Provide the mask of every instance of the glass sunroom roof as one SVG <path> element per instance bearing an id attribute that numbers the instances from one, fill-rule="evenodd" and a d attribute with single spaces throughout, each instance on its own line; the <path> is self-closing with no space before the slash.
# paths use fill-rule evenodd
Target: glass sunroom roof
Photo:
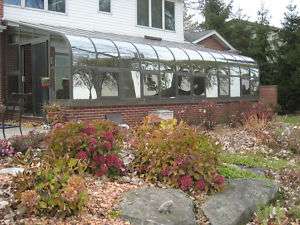
<path id="1" fill-rule="evenodd" d="M 143 60 L 166 61 L 200 61 L 217 62 L 255 65 L 256 63 L 252 58 L 227 52 L 220 52 L 213 50 L 200 47 L 190 43 L 181 43 L 166 41 L 155 41 L 146 39 L 142 37 L 135 37 L 123 35 L 110 34 L 106 33 L 83 30 L 72 28 L 50 26 L 39 24 L 39 25 L 22 22 L 17 22 L 22 26 L 30 27 L 35 29 L 39 29 L 60 35 L 64 37 L 69 41 L 73 55 L 85 57 L 85 56 L 103 58 L 111 57 L 120 59 L 139 58 Z"/>

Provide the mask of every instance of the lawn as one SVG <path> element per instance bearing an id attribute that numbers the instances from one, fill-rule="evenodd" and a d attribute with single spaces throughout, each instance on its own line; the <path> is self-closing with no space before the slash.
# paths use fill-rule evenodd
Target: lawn
<path id="1" fill-rule="evenodd" d="M 278 116 L 278 120 L 281 122 L 282 122 L 294 125 L 300 125 L 300 115 L 286 115 L 282 116 Z"/>

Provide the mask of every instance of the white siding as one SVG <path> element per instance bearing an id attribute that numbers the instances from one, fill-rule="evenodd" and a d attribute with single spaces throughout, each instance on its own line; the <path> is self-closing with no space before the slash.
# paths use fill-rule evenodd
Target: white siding
<path id="1" fill-rule="evenodd" d="M 150 28 L 137 26 L 136 12 L 137 10 L 137 0 L 112 0 L 111 13 L 102 13 L 98 11 L 98 0 L 66 0 L 67 3 L 66 8 L 66 14 L 55 13 L 43 10 L 38 10 L 5 5 L 4 8 L 4 19 L 18 21 L 23 21 L 38 24 L 40 23 L 55 26 L 60 26 L 84 29 L 109 33 L 122 34 L 142 37 L 145 35 L 159 37 L 165 40 L 180 42 L 184 42 L 183 27 L 183 0 L 172 0 L 176 2 L 175 16 L 176 18 L 176 32 L 159 30 L 159 29 Z"/>

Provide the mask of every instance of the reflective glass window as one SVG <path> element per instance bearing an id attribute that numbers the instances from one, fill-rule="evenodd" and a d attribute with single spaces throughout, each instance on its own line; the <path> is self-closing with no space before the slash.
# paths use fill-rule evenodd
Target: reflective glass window
<path id="1" fill-rule="evenodd" d="M 176 81 L 174 73 L 163 73 L 161 76 L 161 83 L 160 81 L 161 89 L 161 95 L 162 97 L 166 97 L 171 98 L 176 96 Z"/>
<path id="2" fill-rule="evenodd" d="M 227 61 L 223 55 L 219 53 L 211 52 L 210 52 L 214 57 L 216 60 L 216 61 L 221 62 L 227 62 Z"/>
<path id="3" fill-rule="evenodd" d="M 157 96 L 159 92 L 159 75 L 155 74 L 144 74 L 143 82 L 144 96 Z"/>
<path id="4" fill-rule="evenodd" d="M 175 31 L 175 3 L 170 1 L 165 1 L 165 28 L 166 30 L 170 30 Z"/>
<path id="5" fill-rule="evenodd" d="M 187 74 L 188 75 L 181 74 L 177 76 L 178 82 L 177 80 L 178 84 L 178 95 L 181 96 L 186 96 L 191 95 L 191 77 Z"/>
<path id="6" fill-rule="evenodd" d="M 70 90 L 70 79 L 69 77 L 71 73 L 71 59 L 70 55 L 66 54 L 56 54 L 55 57 L 55 85 L 56 95 L 56 99 L 68 99 L 71 97 L 69 96 Z"/>
<path id="7" fill-rule="evenodd" d="M 5 5 L 6 4 L 13 5 L 21 5 L 21 0 L 4 0 Z"/>
<path id="8" fill-rule="evenodd" d="M 115 46 L 112 42 L 112 41 L 104 39 L 96 39 L 92 38 L 92 40 L 96 47 L 97 55 L 98 53 L 98 58 L 111 58 L 118 57 L 118 51 Z"/>
<path id="9" fill-rule="evenodd" d="M 259 70 L 256 68 L 250 68 L 250 76 L 255 78 L 259 78 Z"/>
<path id="10" fill-rule="evenodd" d="M 137 24 L 140 25 L 145 26 L 149 26 L 149 0 L 137 0 Z"/>
<path id="11" fill-rule="evenodd" d="M 26 7 L 41 9 L 44 9 L 44 0 L 26 0 L 25 3 Z"/>
<path id="12" fill-rule="evenodd" d="M 152 19 L 152 27 L 157 28 L 162 28 L 162 0 L 151 0 Z"/>
<path id="13" fill-rule="evenodd" d="M 144 59 L 157 60 L 157 56 L 153 48 L 149 45 L 139 44 L 135 44 L 135 45 L 137 48 L 139 52 L 142 59 Z"/>
<path id="14" fill-rule="evenodd" d="M 129 59 L 138 58 L 137 50 L 136 49 L 132 44 L 128 42 L 114 41 L 114 42 L 117 46 L 120 53 L 120 57 L 124 59 Z"/>
<path id="15" fill-rule="evenodd" d="M 201 61 L 203 60 L 201 56 L 197 52 L 193 50 L 185 49 L 185 51 L 188 55 L 190 59 L 190 60 Z"/>
<path id="16" fill-rule="evenodd" d="M 212 55 L 207 52 L 203 51 L 198 51 L 202 57 L 204 61 L 216 61 L 216 60 Z"/>
<path id="17" fill-rule="evenodd" d="M 66 36 L 70 43 L 72 48 L 73 54 L 73 55 L 78 56 L 86 57 L 93 56 L 94 58 L 95 54 L 95 49 L 92 43 L 89 39 L 85 37 L 73 36 L 68 35 Z"/>
<path id="18" fill-rule="evenodd" d="M 99 11 L 106 12 L 111 12 L 111 0 L 99 0 Z"/>
<path id="19" fill-rule="evenodd" d="M 214 98 L 218 97 L 218 83 L 217 70 L 214 68 L 207 70 L 207 76 L 206 93 L 206 97 L 210 98 Z"/>
<path id="20" fill-rule="evenodd" d="M 225 68 L 219 70 L 219 95 L 222 96 L 229 96 L 230 88 L 230 83 L 229 70 Z"/>
<path id="21" fill-rule="evenodd" d="M 121 73 L 120 78 L 121 87 L 122 91 L 122 96 L 120 97 L 129 98 L 141 98 L 141 75 L 139 71 L 125 71 Z"/>
<path id="22" fill-rule="evenodd" d="M 255 96 L 257 96 L 259 91 L 259 80 L 254 78 L 250 78 L 250 95 Z"/>
<path id="23" fill-rule="evenodd" d="M 206 82 L 206 78 L 202 76 L 194 76 L 193 81 L 193 85 L 194 95 L 199 96 L 204 96 L 205 94 Z"/>
<path id="24" fill-rule="evenodd" d="M 157 46 L 153 46 L 153 47 L 156 51 L 158 55 L 160 61 L 173 61 L 174 59 L 173 55 L 172 54 L 168 48 L 164 47 Z"/>
<path id="25" fill-rule="evenodd" d="M 231 89 L 230 92 L 230 96 L 233 97 L 239 97 L 241 96 L 240 77 L 231 77 L 230 80 L 230 86 L 231 84 L 230 89 Z"/>
<path id="26" fill-rule="evenodd" d="M 48 10 L 58 12 L 65 13 L 66 11 L 66 4 L 65 0 L 48 0 Z"/>
<path id="27" fill-rule="evenodd" d="M 118 73 L 105 72 L 101 86 L 101 96 L 104 97 L 117 97 L 119 94 Z"/>
<path id="28" fill-rule="evenodd" d="M 188 61 L 189 59 L 187 55 L 182 49 L 176 48 L 170 48 L 170 49 L 172 52 L 174 56 L 176 61 Z"/>
<path id="29" fill-rule="evenodd" d="M 242 84 L 241 88 L 241 92 L 243 96 L 244 96 L 250 95 L 250 81 L 248 77 L 246 78 L 241 78 L 241 86 Z"/>

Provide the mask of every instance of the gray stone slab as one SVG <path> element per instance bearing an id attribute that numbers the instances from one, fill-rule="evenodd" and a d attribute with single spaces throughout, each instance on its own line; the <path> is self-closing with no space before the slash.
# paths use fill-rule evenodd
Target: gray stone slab
<path id="1" fill-rule="evenodd" d="M 14 176 L 19 175 L 17 174 L 22 173 L 24 172 L 24 168 L 19 168 L 15 167 L 17 168 L 8 168 L 0 169 L 0 174 L 6 174 Z"/>
<path id="2" fill-rule="evenodd" d="M 240 225 L 245 224 L 248 222 L 258 206 L 266 204 L 275 198 L 278 191 L 278 186 L 270 181 L 265 180 L 245 179 L 229 180 L 229 184 L 224 192 L 211 196 L 208 200 L 203 206 L 202 209 L 204 213 L 208 218 L 212 225 Z"/>
<path id="3" fill-rule="evenodd" d="M 173 189 L 163 189 L 151 187 L 147 187 L 131 191 L 132 192 L 127 193 L 120 205 L 121 215 L 123 219 L 129 220 L 132 224 L 137 225 L 196 225 L 194 210 L 194 205 L 192 200 L 183 192 L 179 190 Z"/>

